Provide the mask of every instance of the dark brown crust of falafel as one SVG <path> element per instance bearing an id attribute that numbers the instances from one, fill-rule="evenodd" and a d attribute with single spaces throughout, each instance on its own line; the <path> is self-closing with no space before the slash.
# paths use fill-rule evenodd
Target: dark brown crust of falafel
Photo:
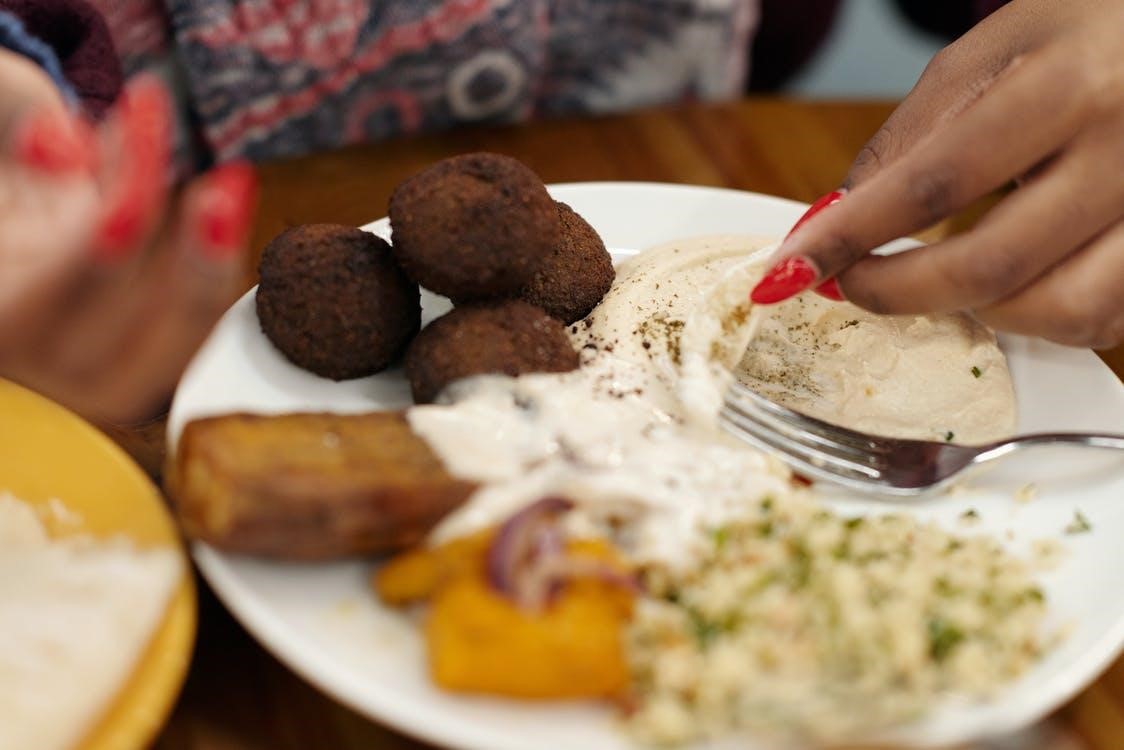
<path id="1" fill-rule="evenodd" d="M 462 302 L 516 294 L 535 274 L 559 244 L 560 232 L 558 213 L 541 180 L 517 159 L 480 151 L 443 160 L 401 183 L 392 194 L 389 205 L 394 255 L 408 276 L 425 288 Z"/>
<path id="2" fill-rule="evenodd" d="M 557 201 L 561 231 L 561 238 L 556 252 L 550 257 L 528 285 L 517 295 L 522 299 L 543 309 L 549 314 L 567 324 L 583 319 L 601 300 L 608 291 L 615 278 L 613 261 L 602 240 L 592 226 L 566 204 Z"/>
<path id="3" fill-rule="evenodd" d="M 508 300 L 489 304 L 471 304 L 458 307 L 429 324 L 412 342 L 405 355 L 405 369 L 415 401 L 419 403 L 431 403 L 446 385 L 456 380 L 473 375 L 499 373 L 512 376 L 535 372 L 566 372 L 577 368 L 579 360 L 562 324 L 539 308 L 520 300 Z"/>
<path id="4" fill-rule="evenodd" d="M 375 374 L 398 358 L 420 327 L 420 290 L 396 265 L 389 246 L 384 240 L 357 228 L 330 224 L 312 224 L 290 228 L 273 239 L 264 250 L 259 268 L 260 283 L 256 294 L 256 307 L 262 331 L 289 360 L 300 367 L 327 378 L 342 380 Z"/>

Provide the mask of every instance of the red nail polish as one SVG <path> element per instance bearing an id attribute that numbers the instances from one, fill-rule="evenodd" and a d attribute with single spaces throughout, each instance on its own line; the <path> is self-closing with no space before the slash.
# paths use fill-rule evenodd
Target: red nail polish
<path id="1" fill-rule="evenodd" d="M 167 150 L 170 146 L 171 136 L 171 102 L 168 94 L 160 80 L 152 76 L 141 76 L 131 84 L 122 97 L 119 105 L 123 118 L 123 125 L 127 140 L 142 140 L 156 148 Z"/>
<path id="2" fill-rule="evenodd" d="M 836 279 L 832 278 L 816 287 L 814 291 L 818 294 L 828 299 L 835 301 L 844 301 L 844 297 Z"/>
<path id="3" fill-rule="evenodd" d="M 41 110 L 32 114 L 16 128 L 11 145 L 11 153 L 16 160 L 27 167 L 54 174 L 66 174 L 90 169 L 93 162 L 93 134 L 85 123 L 76 118 L 72 119 L 63 112 Z"/>
<path id="4" fill-rule="evenodd" d="M 207 181 L 201 190 L 199 207 L 195 222 L 203 255 L 213 260 L 221 261 L 239 253 L 242 249 L 250 231 L 257 197 L 257 178 L 253 168 L 248 162 L 235 162 L 218 167 L 203 178 Z"/>
<path id="5" fill-rule="evenodd" d="M 750 297 L 752 302 L 760 304 L 769 304 L 783 301 L 811 287 L 818 277 L 816 270 L 807 259 L 797 256 L 787 258 L 775 265 L 764 277 L 751 292 Z"/>
<path id="6" fill-rule="evenodd" d="M 822 196 L 810 205 L 806 211 L 797 221 L 790 230 L 787 236 L 791 236 L 797 229 L 822 210 L 840 201 L 845 194 L 845 190 L 836 190 Z"/>
<path id="7" fill-rule="evenodd" d="M 108 206 L 104 214 L 95 237 L 95 257 L 103 261 L 117 261 L 129 256 L 138 249 L 142 236 L 163 206 L 167 190 L 166 173 L 170 148 L 170 112 L 167 94 L 155 79 L 141 78 L 124 93 L 118 107 L 125 149 L 120 167 L 120 177 L 107 202 Z"/>
<path id="8" fill-rule="evenodd" d="M 121 187 L 110 199 L 109 206 L 103 215 L 95 236 L 95 257 L 100 260 L 113 262 L 127 257 L 137 250 L 149 220 L 163 198 L 163 177 L 152 170 L 135 163 L 124 167 L 129 173 Z M 138 153 L 137 160 L 146 158 Z M 138 152 L 145 150 L 142 146 L 138 146 Z"/>
<path id="9" fill-rule="evenodd" d="M 143 215 L 134 203 L 123 202 L 103 217 L 95 238 L 94 256 L 96 260 L 112 263 L 122 260 L 132 254 L 135 249 L 143 228 Z"/>

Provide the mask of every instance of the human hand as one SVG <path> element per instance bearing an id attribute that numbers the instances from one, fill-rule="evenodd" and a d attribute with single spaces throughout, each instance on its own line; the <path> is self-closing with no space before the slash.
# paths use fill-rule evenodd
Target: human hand
<path id="1" fill-rule="evenodd" d="M 213 324 L 241 290 L 244 274 L 242 255 L 255 204 L 256 182 L 252 169 L 242 163 L 220 167 L 193 181 L 171 202 L 167 186 L 171 117 L 166 92 L 152 78 L 132 84 L 104 124 L 95 130 L 70 114 L 49 79 L 24 58 L 0 51 L 0 261 L 0 374 L 37 390 L 97 421 L 128 425 L 152 415 L 165 403 L 185 365 Z"/>
<path id="2" fill-rule="evenodd" d="M 778 269 L 753 292 L 757 302 L 774 302 L 836 276 L 845 298 L 878 313 L 921 313 L 968 310 L 995 328 L 1043 337 L 1068 345 L 1108 348 L 1124 341 L 1124 92 L 1124 57 L 1120 53 L 1120 30 L 1124 28 L 1124 0 L 1015 0 L 936 56 L 911 93 L 859 155 L 845 184 L 850 192 L 836 206 L 813 217 L 780 248 Z M 1014 179 L 1021 183 L 971 230 L 916 251 L 885 257 L 867 255 L 874 247 L 945 218 Z"/>

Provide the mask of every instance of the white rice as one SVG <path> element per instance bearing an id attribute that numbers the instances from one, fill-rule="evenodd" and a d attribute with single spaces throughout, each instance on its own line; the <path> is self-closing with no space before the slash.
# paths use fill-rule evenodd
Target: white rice
<path id="1" fill-rule="evenodd" d="M 140 550 L 127 538 L 95 539 L 86 535 L 52 539 L 52 526 L 80 524 L 80 518 L 56 501 L 39 510 L 0 491 L 0 747 L 4 750 L 64 750 L 78 745 L 112 703 L 129 677 L 159 624 L 182 571 L 180 556 L 171 548 Z"/>

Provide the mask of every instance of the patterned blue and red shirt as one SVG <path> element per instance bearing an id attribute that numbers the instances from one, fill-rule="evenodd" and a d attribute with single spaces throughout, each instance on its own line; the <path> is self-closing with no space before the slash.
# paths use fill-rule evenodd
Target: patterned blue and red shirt
<path id="1" fill-rule="evenodd" d="M 796 29 L 761 38 L 774 58 L 800 46 L 799 37 L 820 34 L 829 24 L 838 0 L 164 0 L 0 0 L 0 9 L 61 52 L 61 72 L 93 114 L 101 113 L 122 78 L 147 69 L 163 75 L 180 98 L 182 144 L 196 144 L 197 163 L 246 157 L 260 161 L 392 136 L 480 123 L 509 123 L 536 117 L 603 113 L 683 100 L 711 100 L 737 97 L 747 86 L 751 44 L 758 26 L 791 24 Z M 942 4 L 942 18 L 959 11 L 971 20 L 1002 4 L 1002 0 L 963 0 Z M 85 48 L 81 62 L 70 59 L 77 48 Z"/>

